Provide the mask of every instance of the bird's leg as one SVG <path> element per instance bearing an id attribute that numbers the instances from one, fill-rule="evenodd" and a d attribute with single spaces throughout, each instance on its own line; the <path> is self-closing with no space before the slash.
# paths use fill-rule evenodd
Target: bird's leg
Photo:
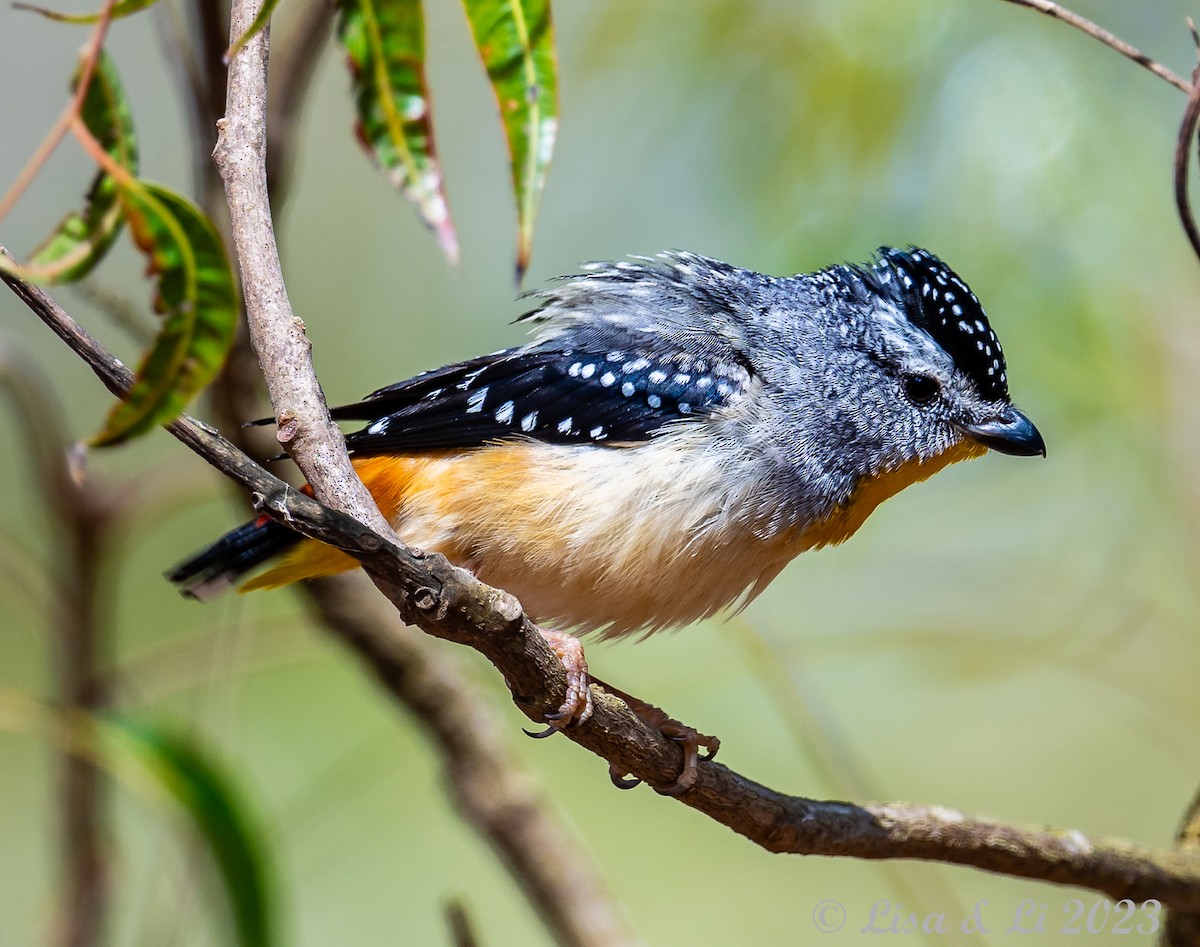
<path id="1" fill-rule="evenodd" d="M 562 664 L 567 680 L 567 689 L 564 701 L 557 712 L 547 715 L 548 726 L 546 730 L 535 733 L 524 731 L 535 738 L 543 738 L 565 728 L 573 728 L 585 722 L 593 713 L 592 699 L 589 687 L 589 673 L 582 645 L 578 639 L 566 633 L 545 629 L 539 626 L 538 630 Z"/>
<path id="2" fill-rule="evenodd" d="M 589 684 L 588 667 L 581 642 L 571 634 L 547 629 L 535 624 L 538 631 L 562 664 L 567 682 L 567 689 L 564 701 L 557 711 L 546 716 L 546 720 L 549 725 L 545 730 L 536 732 L 524 730 L 526 734 L 539 740 L 566 728 L 573 728 L 585 722 L 592 716 L 593 707 Z M 478 576 L 481 560 L 476 556 L 460 564 L 474 576 Z"/>
<path id="3" fill-rule="evenodd" d="M 635 697 L 592 676 L 591 681 L 598 684 L 610 693 L 622 699 L 638 718 L 661 733 L 667 738 L 680 744 L 684 755 L 683 767 L 674 784 L 664 790 L 659 790 L 662 794 L 676 796 L 688 791 L 694 784 L 698 775 L 698 760 L 703 759 L 712 759 L 719 749 L 720 741 L 717 737 L 703 734 L 691 727 L 671 717 L 659 707 Z M 642 780 L 630 777 L 610 767 L 610 778 L 616 787 L 623 789 L 635 788 Z M 704 756 L 699 753 L 702 746 L 705 750 Z"/>

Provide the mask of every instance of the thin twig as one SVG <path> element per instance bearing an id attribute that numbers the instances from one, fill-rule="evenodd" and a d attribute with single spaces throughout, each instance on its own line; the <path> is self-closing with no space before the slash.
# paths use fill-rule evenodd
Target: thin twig
<path id="1" fill-rule="evenodd" d="M 1076 830 L 1006 824 L 938 806 L 817 801 L 783 794 L 746 778 L 715 761 L 701 761 L 695 787 L 675 798 L 772 852 L 865 858 L 907 858 L 953 863 L 1002 874 L 1091 889 L 1115 899 L 1157 900 L 1180 911 L 1200 911 L 1200 855 L 1087 836 Z M 297 531 L 335 546 L 358 559 L 404 620 L 437 637 L 472 647 L 490 660 L 504 676 L 519 710 L 538 722 L 561 704 L 566 683 L 561 664 L 510 594 L 488 587 L 441 557 L 408 550 L 344 514 L 325 507 L 270 474 L 210 428 L 185 416 L 167 428 L 177 439 L 256 496 L 262 508 Z M 676 782 L 683 756 L 677 745 L 638 718 L 622 701 L 593 687 L 595 714 L 586 724 L 564 733 L 574 742 L 599 755 L 613 767 L 664 791 Z M 118 394 L 125 392 L 132 374 L 38 288 L 0 271 L 0 278 Z M 378 659 L 350 640 L 368 662 Z"/>
<path id="2" fill-rule="evenodd" d="M 1194 253 L 1200 260 L 1200 232 L 1191 209 L 1189 190 L 1189 174 L 1192 144 L 1197 138 L 1197 125 L 1200 120 L 1200 64 L 1192 73 L 1193 84 L 1190 90 L 1187 104 L 1181 122 L 1177 139 L 1174 160 L 1174 194 L 1178 215 Z M 1200 38 L 1194 25 L 1189 21 L 1194 41 L 1200 54 Z"/>
<path id="3" fill-rule="evenodd" d="M 445 906 L 445 913 L 451 941 L 454 947 L 480 947 L 478 939 L 475 935 L 473 926 L 464 901 L 460 899 L 454 899 Z"/>
<path id="4" fill-rule="evenodd" d="M 1074 27 L 1142 66 L 1152 73 L 1186 93 L 1190 93 L 1192 87 L 1168 68 L 1160 64 L 1144 53 L 1098 25 L 1051 0 L 1003 0 L 1015 5 L 1035 10 Z"/>
<path id="5" fill-rule="evenodd" d="M 80 112 L 97 65 L 100 53 L 111 19 L 112 9 L 117 0 L 105 0 L 92 34 L 85 48 L 84 58 L 74 95 L 42 142 L 26 164 L 9 190 L 0 200 L 0 221 L 4 218 L 47 161 Z"/>

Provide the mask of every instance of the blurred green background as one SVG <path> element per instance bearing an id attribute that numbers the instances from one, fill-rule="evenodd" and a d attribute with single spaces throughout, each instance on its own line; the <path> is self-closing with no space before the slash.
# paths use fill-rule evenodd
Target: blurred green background
<path id="1" fill-rule="evenodd" d="M 923 244 L 947 259 L 981 297 L 1005 345 L 1014 400 L 1039 424 L 1050 450 L 1047 462 L 993 456 L 954 468 L 886 504 L 848 545 L 801 557 L 737 621 L 714 621 L 641 643 L 591 644 L 595 672 L 723 740 L 722 760 L 752 778 L 793 794 L 939 803 L 969 812 L 1168 844 L 1200 777 L 1200 581 L 1199 271 L 1173 214 L 1170 166 L 1183 95 L 1066 26 L 995 0 L 834 0 L 620 3 L 556 5 L 562 121 L 526 287 L 592 260 L 682 247 L 776 274 L 866 258 L 879 244 Z M 445 902 L 462 898 L 485 944 L 545 944 L 549 938 L 489 849 L 451 812 L 429 744 L 287 592 L 227 598 L 205 608 L 179 598 L 160 573 L 245 513 L 195 457 L 163 433 L 87 459 L 97 481 L 134 477 L 148 497 L 105 567 L 119 703 L 140 719 L 174 721 L 227 761 L 261 820 L 276 863 L 284 942 L 305 945 L 446 943 Z M 356 146 L 341 55 L 329 47 L 304 116 L 281 240 L 291 299 L 307 325 L 325 391 L 338 402 L 435 365 L 515 343 L 514 215 L 499 123 L 459 5 L 428 3 L 430 76 L 439 146 L 464 256 L 457 272 Z M 772 856 L 649 789 L 617 793 L 600 761 L 563 740 L 527 742 L 499 677 L 469 653 L 459 655 L 649 944 L 815 942 L 810 911 L 823 898 L 843 902 L 851 920 L 834 940 L 855 943 L 876 899 L 954 915 L 983 898 L 997 943 L 1022 898 L 1036 898 L 1056 931 L 1075 892 L 938 866 Z M 226 938 L 195 844 L 162 809 L 118 788 L 111 837 L 114 944 L 213 944 Z M 55 539 L 7 401 L 0 421 L 0 691 L 51 696 Z M 56 906 L 55 756 L 43 741 L 0 732 L 0 945 L 46 942 Z M 8 185 L 58 113 L 84 30 L 0 9 L 1 189 Z M 189 188 L 184 116 L 151 16 L 115 23 L 109 43 L 135 110 L 146 178 Z M 96 430 L 109 401 L 89 372 L 6 291 L 0 294 L 0 344 L 46 374 L 77 438 Z M 1194 60 L 1182 0 L 1080 0 L 1076 8 L 1185 75 Z M 90 168 L 69 140 L 0 229 L 0 243 L 26 254 L 85 191 Z M 145 309 L 141 263 L 124 238 L 93 283 Z M 139 346 L 80 291 L 60 288 L 54 296 L 121 355 L 132 360 Z"/>

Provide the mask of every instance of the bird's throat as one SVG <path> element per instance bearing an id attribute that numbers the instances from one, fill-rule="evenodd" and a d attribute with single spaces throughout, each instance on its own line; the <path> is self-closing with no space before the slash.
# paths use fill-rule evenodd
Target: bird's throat
<path id="1" fill-rule="evenodd" d="M 829 516 L 806 531 L 802 540 L 806 549 L 841 543 L 855 533 L 871 513 L 882 503 L 908 486 L 926 479 L 953 463 L 981 456 L 987 449 L 976 442 L 965 439 L 939 455 L 927 459 L 910 461 L 890 470 L 860 479 L 846 502 L 835 509 Z"/>

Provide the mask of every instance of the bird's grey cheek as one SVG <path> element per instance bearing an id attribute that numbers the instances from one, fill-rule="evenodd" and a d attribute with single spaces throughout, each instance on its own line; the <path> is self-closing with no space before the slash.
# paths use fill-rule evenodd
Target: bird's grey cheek
<path id="1" fill-rule="evenodd" d="M 841 445 L 852 445 L 857 444 L 861 441 L 863 434 L 862 420 L 860 416 L 845 410 L 836 410 L 829 413 L 826 419 L 825 428 L 830 441 L 834 444 Z"/>

